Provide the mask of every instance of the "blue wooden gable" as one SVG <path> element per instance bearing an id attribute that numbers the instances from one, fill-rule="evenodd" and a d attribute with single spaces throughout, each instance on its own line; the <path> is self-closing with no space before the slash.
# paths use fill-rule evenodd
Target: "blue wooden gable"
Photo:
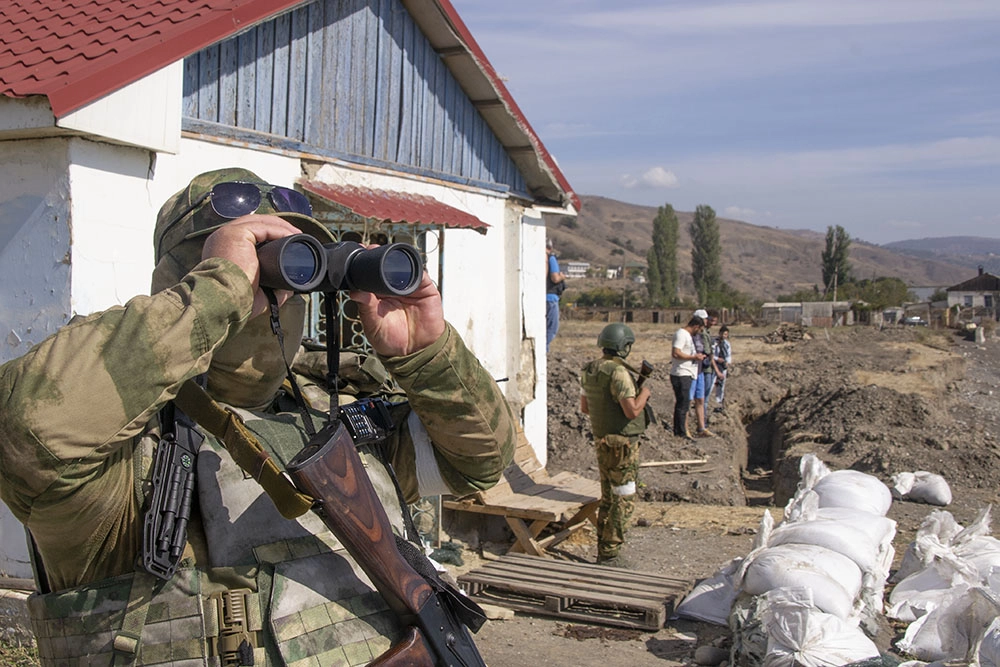
<path id="1" fill-rule="evenodd" d="M 518 193 L 528 192 L 523 177 L 502 145 L 399 0 L 316 0 L 188 57 L 184 64 L 184 129 L 225 134 L 253 143 L 280 146 L 328 157 L 345 159 Z"/>

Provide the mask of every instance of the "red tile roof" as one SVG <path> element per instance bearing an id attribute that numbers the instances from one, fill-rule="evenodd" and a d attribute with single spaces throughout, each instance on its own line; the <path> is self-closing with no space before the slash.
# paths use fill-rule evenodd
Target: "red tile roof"
<path id="1" fill-rule="evenodd" d="M 306 180 L 299 182 L 306 191 L 373 222 L 384 222 L 418 224 L 436 224 L 451 228 L 470 228 L 485 234 L 490 226 L 475 216 L 426 196 L 394 191 L 328 184 L 323 182 Z"/>
<path id="2" fill-rule="evenodd" d="M 1 0 L 0 5 L 0 94 L 10 97 L 46 96 L 57 119 L 183 58 L 309 0 Z M 578 198 L 449 0 L 401 0 L 438 50 L 447 54 L 446 62 L 469 60 L 473 67 L 458 66 L 453 72 L 472 99 L 488 110 L 492 101 L 500 101 L 502 110 L 484 111 L 484 117 L 504 144 L 537 197 L 580 207 Z"/>
<path id="3" fill-rule="evenodd" d="M 300 4 L 301 0 L 5 0 L 0 6 L 0 94 L 12 97 L 46 96 L 56 117 L 62 116 L 277 13 Z"/>

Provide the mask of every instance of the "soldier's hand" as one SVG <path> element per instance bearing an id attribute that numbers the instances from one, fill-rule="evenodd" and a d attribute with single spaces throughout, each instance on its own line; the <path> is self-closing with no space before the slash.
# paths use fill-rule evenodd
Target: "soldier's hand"
<path id="1" fill-rule="evenodd" d="M 257 245 L 266 241 L 279 239 L 300 232 L 294 225 L 276 216 L 252 214 L 234 220 L 224 225 L 208 236 L 203 247 L 202 258 L 218 257 L 230 260 L 239 266 L 250 280 L 254 293 L 254 302 L 251 317 L 255 316 L 268 310 L 267 299 L 259 287 L 259 262 L 257 256 Z M 287 291 L 274 291 L 279 304 L 283 303 L 292 293 Z"/>
<path id="2" fill-rule="evenodd" d="M 446 331 L 440 293 L 425 271 L 421 282 L 415 292 L 407 296 L 379 296 L 365 291 L 350 291 L 350 299 L 358 304 L 359 315 L 367 338 L 377 353 L 386 357 L 407 355 L 421 350 L 435 342 Z"/>

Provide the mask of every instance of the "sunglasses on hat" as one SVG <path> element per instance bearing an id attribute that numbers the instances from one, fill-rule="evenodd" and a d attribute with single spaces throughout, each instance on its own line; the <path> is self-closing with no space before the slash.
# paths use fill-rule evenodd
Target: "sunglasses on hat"
<path id="1" fill-rule="evenodd" d="M 220 218 L 235 219 L 255 212 L 260 208 L 265 193 L 276 213 L 296 213 L 312 217 L 313 213 L 311 205 L 307 197 L 298 191 L 288 188 L 266 184 L 233 181 L 218 183 L 212 189 L 196 199 L 165 226 L 165 230 L 172 227 L 189 214 L 208 201 L 214 211 Z M 193 230 L 188 237 L 210 230 Z"/>
<path id="2" fill-rule="evenodd" d="M 211 190 L 200 197 L 179 215 L 178 220 L 208 200 L 214 212 L 222 218 L 233 219 L 253 213 L 259 209 L 265 193 L 276 212 L 292 212 L 312 216 L 312 207 L 305 195 L 289 188 L 264 184 L 241 182 L 223 182 L 215 185 Z"/>

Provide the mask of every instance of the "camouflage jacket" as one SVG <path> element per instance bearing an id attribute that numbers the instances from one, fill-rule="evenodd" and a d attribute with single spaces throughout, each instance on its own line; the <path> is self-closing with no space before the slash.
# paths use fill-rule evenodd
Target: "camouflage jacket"
<path id="1" fill-rule="evenodd" d="M 0 367 L 0 497 L 32 532 L 53 591 L 83 587 L 92 600 L 92 589 L 131 575 L 141 542 L 142 513 L 151 453 L 158 432 L 157 413 L 185 381 L 206 371 L 214 350 L 243 325 L 252 304 L 250 285 L 240 270 L 225 260 L 211 259 L 200 263 L 180 284 L 150 297 L 137 297 L 126 303 L 67 326 L 20 357 Z M 455 495 L 465 495 L 495 484 L 513 454 L 516 421 L 496 384 L 450 327 L 431 347 L 408 356 L 381 360 L 408 396 L 410 405 L 429 435 L 441 477 Z M 230 577 L 254 591 L 259 587 L 263 563 L 283 562 L 298 548 L 288 541 L 245 545 L 237 559 L 212 556 L 213 525 L 208 517 L 205 524 L 193 519 L 184 565 L 201 572 L 217 566 L 251 568 Z M 246 423 L 278 461 L 287 462 L 290 450 L 303 445 L 305 436 L 296 418 L 277 409 L 245 414 Z M 415 449 L 407 425 L 390 446 L 390 459 L 408 501 L 418 496 Z M 219 487 L 225 492 L 227 474 L 239 482 L 244 476 L 211 437 L 201 451 L 213 452 Z M 325 536 L 307 549 L 336 550 Z M 214 489 L 215 480 L 206 484 L 199 455 L 200 488 Z M 188 585 L 181 571 L 168 588 Z M 256 563 L 237 562 L 247 554 L 258 556 Z M 306 519 L 306 532 L 322 532 Z M 202 505 L 206 504 L 205 490 L 199 489 Z"/>

